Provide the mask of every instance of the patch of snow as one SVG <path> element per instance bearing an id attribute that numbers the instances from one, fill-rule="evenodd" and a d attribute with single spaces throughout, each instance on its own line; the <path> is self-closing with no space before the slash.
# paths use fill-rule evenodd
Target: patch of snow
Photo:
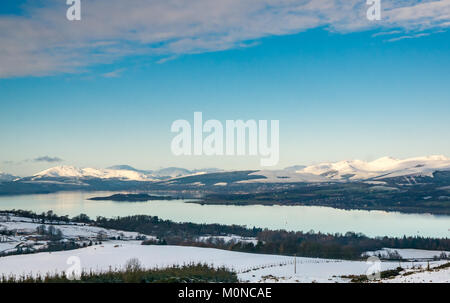
<path id="1" fill-rule="evenodd" d="M 254 179 L 240 181 L 237 183 L 285 183 L 308 182 L 329 182 L 330 180 L 324 177 L 308 173 L 299 173 L 294 171 L 284 170 L 262 170 L 249 174 L 249 176 L 255 175 L 264 177 L 266 178 Z"/>
<path id="2" fill-rule="evenodd" d="M 391 254 L 396 252 L 404 259 L 410 260 L 413 259 L 431 259 L 437 256 L 438 257 L 443 253 L 444 253 L 450 257 L 450 252 L 448 251 L 421 250 L 417 249 L 398 249 L 388 248 L 384 248 L 381 250 L 363 253 L 366 255 L 371 256 L 377 256 L 388 257 L 390 253 L 392 253 Z"/>
<path id="3" fill-rule="evenodd" d="M 450 268 L 447 268 L 438 270 L 433 268 L 434 266 L 430 266 L 431 268 L 430 270 L 423 269 L 419 270 L 408 270 L 404 273 L 400 275 L 390 279 L 385 279 L 380 282 L 383 283 L 450 283 Z"/>
<path id="4" fill-rule="evenodd" d="M 100 233 L 104 233 L 104 235 L 110 238 L 115 237 L 119 237 L 125 239 L 134 239 L 142 234 L 135 232 L 120 231 L 93 226 L 81 223 L 52 222 L 52 225 L 47 222 L 43 223 L 39 220 L 34 220 L 30 218 L 26 218 L 12 215 L 1 214 L 0 217 L 0 230 L 19 231 L 23 233 L 28 233 L 32 234 L 36 232 L 36 227 L 43 225 L 48 229 L 50 225 L 60 230 L 65 238 L 74 239 L 81 237 L 86 238 L 95 238 Z"/>
<path id="5" fill-rule="evenodd" d="M 384 181 L 364 181 L 363 183 L 369 184 L 372 185 L 385 185 L 388 183 Z"/>
<path id="6" fill-rule="evenodd" d="M 370 190 L 375 191 L 398 191 L 401 190 L 395 187 L 384 186 L 380 186 L 376 185 L 378 186 L 373 186 L 369 188 Z"/>
<path id="7" fill-rule="evenodd" d="M 62 231 L 64 237 L 71 238 L 76 238 L 80 237 L 89 238 L 94 238 L 101 232 L 105 233 L 106 236 L 111 237 L 116 237 L 121 236 L 121 237 L 134 239 L 140 233 L 132 232 L 126 232 L 111 230 L 99 227 L 84 225 L 65 225 L 57 224 L 52 226 Z M 0 229 L 15 230 L 31 233 L 35 232 L 37 227 L 43 225 L 48 228 L 49 224 L 34 223 L 24 222 L 0 222 Z"/>

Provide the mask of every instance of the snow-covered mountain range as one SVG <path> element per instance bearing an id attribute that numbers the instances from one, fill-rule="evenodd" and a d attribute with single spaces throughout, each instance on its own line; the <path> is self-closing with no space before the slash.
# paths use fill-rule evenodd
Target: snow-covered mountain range
<path id="1" fill-rule="evenodd" d="M 204 171 L 198 170 L 193 171 L 182 168 L 170 167 L 152 171 L 150 170 L 139 170 L 127 165 L 116 165 L 118 166 L 113 166 L 106 169 L 86 168 L 79 168 L 72 166 L 61 166 L 53 167 L 38 173 L 28 178 L 32 181 L 37 181 L 47 179 L 65 178 L 66 179 L 114 179 L 126 181 L 157 181 L 164 180 L 203 173 L 205 173 L 218 170 L 212 169 L 205 169 Z"/>
<path id="2" fill-rule="evenodd" d="M 323 163 L 316 165 L 309 166 L 301 170 L 296 173 L 310 173 L 327 177 L 333 179 L 348 179 L 352 180 L 359 179 L 374 179 L 394 177 L 410 175 L 432 176 L 433 172 L 441 170 L 450 170 L 450 158 L 440 155 L 436 156 L 432 156 L 411 158 L 402 160 L 389 157 L 385 157 L 369 162 L 359 160 L 347 161 L 343 161 L 332 163 Z"/>
<path id="3" fill-rule="evenodd" d="M 297 165 L 278 170 L 262 170 L 251 173 L 255 178 L 241 182 L 273 182 L 277 183 L 294 182 L 318 182 L 341 181 L 377 180 L 381 179 L 402 176 L 432 176 L 435 171 L 450 171 L 450 158 L 440 155 L 402 159 L 397 159 L 390 157 L 385 157 L 372 161 L 350 160 L 335 162 L 327 162 L 306 166 Z M 57 179 L 110 179 L 128 181 L 155 181 L 168 180 L 196 175 L 206 175 L 210 173 L 225 172 L 217 169 L 191 170 L 182 168 L 172 167 L 155 170 L 139 170 L 127 165 L 117 165 L 106 169 L 86 168 L 79 168 L 72 166 L 58 166 L 45 170 L 25 179 L 31 181 L 39 181 Z M 13 181 L 15 177 L 0 172 L 0 181 Z"/>
<path id="4" fill-rule="evenodd" d="M 332 180 L 341 181 L 374 180 L 404 176 L 427 176 L 432 177 L 434 172 L 439 171 L 446 171 L 450 170 L 450 158 L 440 155 L 411 158 L 401 160 L 390 157 L 384 157 L 373 161 L 351 160 L 335 162 L 326 162 L 304 167 L 300 167 L 296 170 L 291 167 L 283 170 L 268 170 L 255 172 L 253 175 L 263 175 L 267 179 L 259 179 L 249 180 L 245 182 L 324 182 Z"/>
<path id="5" fill-rule="evenodd" d="M 57 178 L 83 179 L 88 178 L 111 179 L 129 180 L 140 181 L 149 181 L 153 179 L 144 174 L 133 170 L 111 169 L 80 168 L 72 166 L 58 166 L 43 171 L 36 174 L 31 177 L 31 180 L 35 181 L 44 179 Z"/>

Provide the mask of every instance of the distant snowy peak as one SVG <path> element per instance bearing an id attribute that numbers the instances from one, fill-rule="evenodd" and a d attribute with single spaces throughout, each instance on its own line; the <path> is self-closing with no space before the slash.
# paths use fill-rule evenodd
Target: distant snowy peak
<path id="1" fill-rule="evenodd" d="M 42 171 L 32 176 L 35 177 L 64 177 L 82 177 L 84 172 L 80 169 L 73 166 L 57 166 L 59 167 L 55 167 Z"/>
<path id="2" fill-rule="evenodd" d="M 295 166 L 290 166 L 283 169 L 286 171 L 295 171 L 293 172 L 306 168 L 306 166 L 304 165 L 293 165 Z"/>
<path id="3" fill-rule="evenodd" d="M 84 168 L 80 168 L 72 166 L 59 166 L 48 169 L 31 176 L 31 180 L 36 181 L 46 179 L 64 178 L 69 179 L 86 179 L 90 178 L 107 179 L 116 179 L 128 181 L 144 181 L 165 180 L 173 178 L 198 174 L 198 172 L 191 171 L 186 169 L 174 167 L 165 168 L 154 171 L 146 170 L 139 170 L 127 165 L 116 165 L 118 166 L 113 166 L 106 169 Z"/>
<path id="4" fill-rule="evenodd" d="M 17 177 L 14 176 L 6 173 L 4 173 L 0 171 L 0 182 L 7 182 L 15 180 Z"/>
<path id="5" fill-rule="evenodd" d="M 444 170 L 450 170 L 450 159 L 442 155 L 435 156 L 419 157 L 400 160 L 390 157 L 384 157 L 370 162 L 359 160 L 319 163 L 321 164 L 312 165 L 296 171 L 298 174 L 310 174 L 319 175 L 331 179 L 348 179 L 352 180 L 376 178 L 384 178 L 408 175 L 418 175 L 431 176 L 435 171 Z"/>
<path id="6" fill-rule="evenodd" d="M 126 170 L 138 172 L 143 174 L 149 177 L 153 177 L 159 179 L 163 179 L 186 176 L 195 173 L 187 169 L 176 167 L 160 168 L 162 169 L 151 171 L 153 170 L 140 170 L 128 165 L 117 165 L 115 166 L 109 167 L 109 169 L 118 170 Z"/>
<path id="7" fill-rule="evenodd" d="M 190 175 L 193 173 L 189 170 L 183 168 L 173 167 L 169 167 L 167 168 L 163 168 L 153 172 L 154 176 L 159 177 L 166 177 L 170 178 L 179 177 Z"/>
<path id="8" fill-rule="evenodd" d="M 128 165 L 118 165 L 107 168 L 109 169 L 118 170 L 127 170 L 139 172 L 144 174 L 150 177 L 153 177 L 157 179 L 165 179 L 176 178 L 193 175 L 204 174 L 209 173 L 222 172 L 222 170 L 215 168 L 210 168 L 190 170 L 188 169 L 177 167 L 171 167 L 163 168 L 156 170 L 140 170 Z"/>
<path id="9" fill-rule="evenodd" d="M 142 171 L 140 170 L 139 170 L 129 165 L 117 165 L 109 167 L 106 169 L 115 170 L 123 170 L 138 171 Z"/>
<path id="10" fill-rule="evenodd" d="M 263 170 L 252 173 L 253 176 L 261 176 L 264 178 L 259 178 L 243 181 L 243 183 L 269 183 L 316 182 L 345 181 L 372 180 L 403 176 L 433 176 L 433 172 L 440 171 L 450 170 L 450 158 L 440 155 L 434 156 L 411 158 L 402 160 L 389 157 L 384 157 L 373 161 L 349 160 L 334 162 L 326 162 L 308 166 L 294 166 L 288 167 L 282 170 Z"/>
<path id="11" fill-rule="evenodd" d="M 151 179 L 144 174 L 140 173 L 136 171 L 128 170 L 100 169 L 88 168 L 79 168 L 72 166 L 58 166 L 43 171 L 39 173 L 32 176 L 32 180 L 36 180 L 50 178 L 74 178 L 78 179 L 87 178 L 112 179 L 128 180 L 141 181 L 147 181 Z"/>

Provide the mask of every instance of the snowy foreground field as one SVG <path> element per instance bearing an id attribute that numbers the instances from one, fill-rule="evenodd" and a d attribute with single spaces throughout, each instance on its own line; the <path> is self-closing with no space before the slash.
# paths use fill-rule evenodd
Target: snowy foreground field
<path id="1" fill-rule="evenodd" d="M 0 258 L 0 274 L 8 275 L 39 274 L 62 272 L 66 271 L 71 265 L 67 263 L 70 257 L 74 256 L 79 258 L 83 270 L 105 271 L 111 268 L 116 269 L 122 268 L 128 259 L 138 258 L 145 267 L 149 268 L 169 266 L 175 264 L 184 264 L 194 262 L 206 263 L 217 267 L 222 266 L 235 270 L 238 274 L 239 279 L 244 282 L 348 282 L 348 279 L 339 278 L 343 275 L 356 275 L 365 274 L 370 265 L 365 262 L 354 261 L 329 260 L 309 258 L 297 258 L 297 273 L 294 275 L 294 261 L 293 257 L 242 253 L 206 248 L 171 246 L 143 246 L 137 241 L 112 241 L 100 245 L 69 251 L 10 256 Z M 418 273 L 395 279 L 388 282 L 450 282 L 450 272 L 448 269 L 443 271 Z M 406 268 L 421 266 L 425 268 L 427 264 L 423 262 L 403 262 L 401 267 Z M 396 268 L 400 263 L 396 262 L 382 262 L 380 269 L 384 270 Z M 446 262 L 438 261 L 429 263 L 432 267 Z"/>
<path id="2" fill-rule="evenodd" d="M 408 261 L 396 262 L 385 261 L 375 264 L 362 261 L 351 261 L 310 258 L 296 258 L 285 256 L 244 253 L 208 248 L 156 245 L 141 245 L 143 234 L 106 229 L 79 223 L 47 222 L 6 214 L 0 214 L 0 230 L 5 234 L 0 236 L 0 267 L 0 275 L 7 276 L 13 275 L 17 276 L 28 275 L 34 276 L 67 272 L 78 262 L 81 270 L 97 272 L 122 269 L 128 260 L 137 258 L 145 268 L 160 268 L 193 263 L 207 264 L 216 267 L 225 267 L 236 272 L 240 281 L 245 282 L 299 282 L 303 283 L 320 282 L 350 282 L 349 278 L 342 277 L 352 275 L 365 275 L 369 269 L 375 265 L 382 271 L 396 268 L 400 266 L 406 270 L 402 274 L 392 279 L 386 279 L 381 282 L 450 282 L 450 268 L 435 270 L 432 269 L 449 261 L 436 261 L 432 259 L 448 252 L 407 249 L 385 250 L 365 253 L 369 256 L 383 257 L 395 252 Z M 78 249 L 54 252 L 38 252 L 48 246 L 49 242 L 37 232 L 37 227 L 56 227 L 61 233 L 61 243 L 73 242 L 79 245 Z M 231 235 L 220 239 L 229 241 L 253 242 L 254 238 L 244 238 Z M 19 250 L 29 252 L 26 254 L 16 254 Z M 200 237 L 198 241 L 205 241 L 207 237 Z M 146 234 L 147 239 L 157 239 Z M 430 268 L 427 272 L 428 263 Z"/>

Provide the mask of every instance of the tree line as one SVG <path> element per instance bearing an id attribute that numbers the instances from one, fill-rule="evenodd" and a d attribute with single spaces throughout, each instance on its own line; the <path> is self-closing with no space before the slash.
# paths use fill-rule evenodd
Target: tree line
<path id="1" fill-rule="evenodd" d="M 146 235 L 156 236 L 158 240 L 144 242 L 144 244 L 173 245 L 183 245 L 209 247 L 238 251 L 256 253 L 288 255 L 294 255 L 308 257 L 333 258 L 340 259 L 361 259 L 364 252 L 379 250 L 386 247 L 397 249 L 416 249 L 450 251 L 450 238 L 433 238 L 416 236 L 412 237 L 380 237 L 372 238 L 360 233 L 350 232 L 344 234 L 338 233 L 333 234 L 309 232 L 291 232 L 283 230 L 272 230 L 235 225 L 178 223 L 168 220 L 162 220 L 156 216 L 140 215 L 112 218 L 98 217 L 94 221 L 83 213 L 69 220 L 67 216 L 59 217 L 50 212 L 39 215 L 25 211 L 13 211 L 15 215 L 43 220 L 79 222 L 109 229 L 137 232 Z M 227 242 L 216 238 L 200 242 L 197 237 L 204 236 L 224 236 L 232 234 L 243 237 L 251 237 L 256 238 L 257 244 L 232 241 Z"/>

